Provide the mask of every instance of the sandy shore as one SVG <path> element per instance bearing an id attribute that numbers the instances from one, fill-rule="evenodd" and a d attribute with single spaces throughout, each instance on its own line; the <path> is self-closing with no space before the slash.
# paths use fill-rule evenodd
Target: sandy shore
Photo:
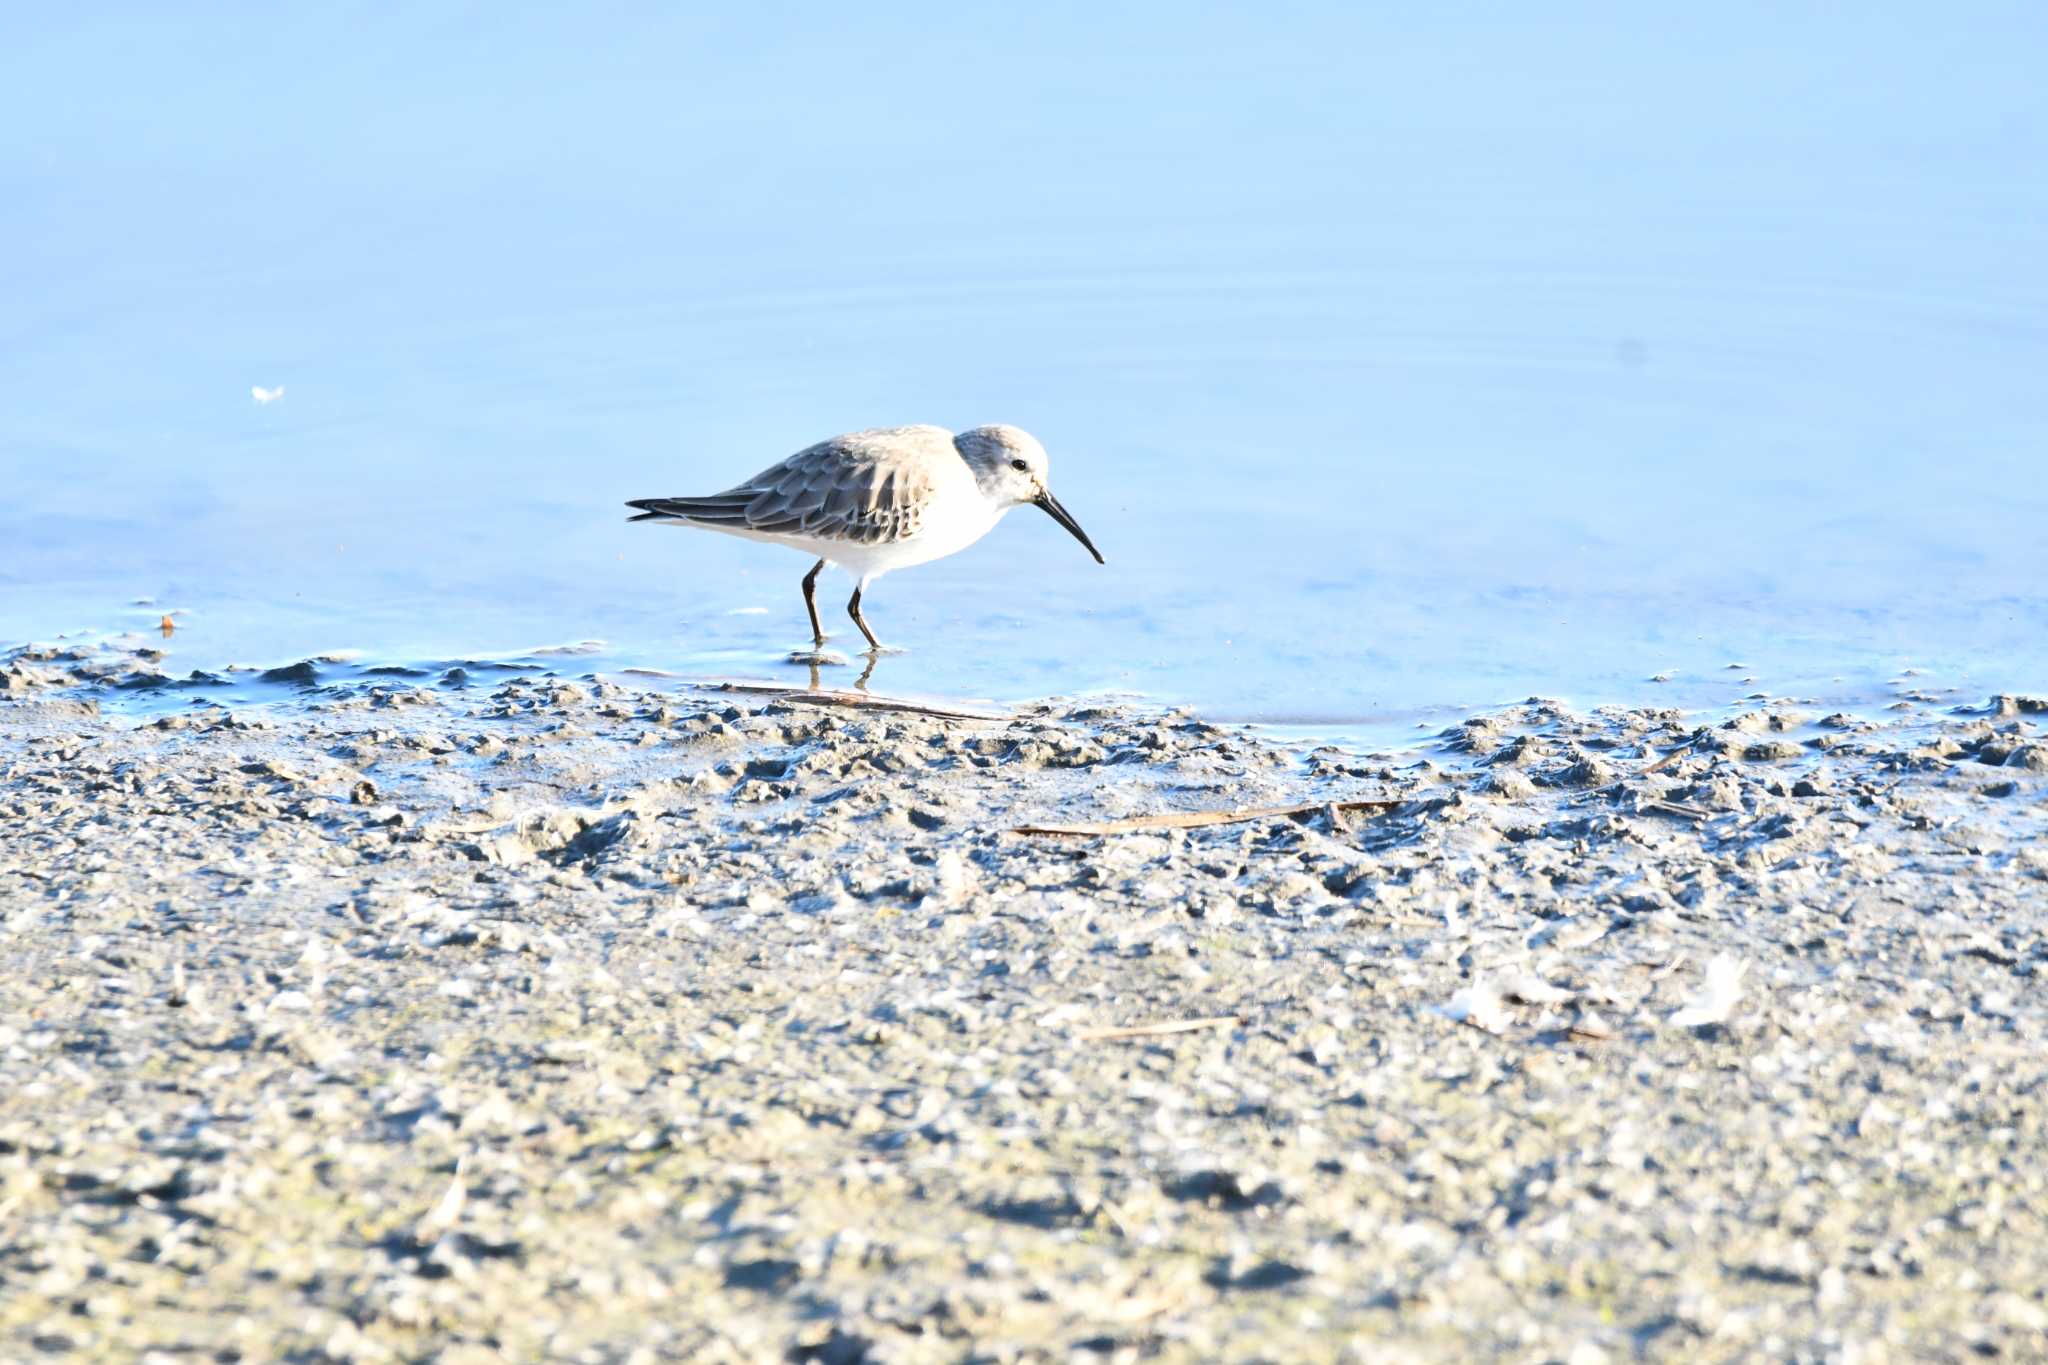
<path id="1" fill-rule="evenodd" d="M 152 661 L 116 651 L 32 649 L 0 661 L 0 1358 L 393 1360 L 1722 1359 L 1862 1360 L 2048 1354 L 2048 1011 L 2035 976 L 2048 962 L 2048 708 L 2030 699 L 1903 703 L 1880 723 L 1772 701 L 1734 718 L 1525 705 L 1468 721 L 1407 755 L 1301 754 L 1185 717 L 1059 703 L 964 719 L 523 675 L 316 691 L 294 706 L 192 709 L 141 721 L 99 707 Z M 1016 834 L 1018 827 L 1269 806 L 1310 809 L 1235 823 L 1092 836 Z"/>

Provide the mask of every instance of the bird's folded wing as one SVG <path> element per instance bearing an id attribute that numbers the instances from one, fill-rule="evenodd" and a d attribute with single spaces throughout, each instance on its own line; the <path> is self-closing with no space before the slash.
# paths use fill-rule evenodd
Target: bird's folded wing
<path id="1" fill-rule="evenodd" d="M 814 447 L 788 459 L 750 484 L 755 493 L 744 509 L 747 527 L 758 531 L 869 543 L 908 538 L 919 530 L 937 483 L 925 461 L 841 440 Z"/>
<path id="2" fill-rule="evenodd" d="M 631 504 L 652 517 L 673 517 L 721 528 L 869 544 L 915 536 L 939 487 L 941 471 L 959 463 L 948 433 L 936 428 L 900 428 L 848 434 L 808 447 L 731 490 L 708 496 L 641 500 Z"/>

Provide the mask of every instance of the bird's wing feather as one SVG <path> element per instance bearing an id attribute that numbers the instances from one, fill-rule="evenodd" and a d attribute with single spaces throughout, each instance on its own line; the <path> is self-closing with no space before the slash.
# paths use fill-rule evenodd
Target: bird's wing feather
<path id="1" fill-rule="evenodd" d="M 859 432 L 830 439 L 799 452 L 732 489 L 709 497 L 653 499 L 632 503 L 651 516 L 679 518 L 718 527 L 866 544 L 913 537 L 922 526 L 926 511 L 952 466 L 961 464 L 947 432 L 937 427 L 912 427 Z"/>

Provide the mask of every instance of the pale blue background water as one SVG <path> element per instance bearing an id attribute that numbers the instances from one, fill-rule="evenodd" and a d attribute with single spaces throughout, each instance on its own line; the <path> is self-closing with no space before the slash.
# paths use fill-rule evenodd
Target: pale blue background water
<path id="1" fill-rule="evenodd" d="M 625 497 L 713 490 L 822 435 L 872 423 L 1016 421 L 1047 441 L 1058 490 L 1111 559 L 1102 570 L 1042 516 L 1021 511 L 973 551 L 877 585 L 870 617 L 912 654 L 885 662 L 878 686 L 1008 696 L 1122 687 L 1232 715 L 1337 721 L 1530 695 L 1707 703 L 1757 688 L 1873 699 L 1907 666 L 1971 693 L 2048 683 L 2048 19 L 2037 6 L 1895 4 L 1842 10 L 1738 4 L 1687 15 L 1625 5 L 1458 7 L 1458 16 L 1346 6 L 906 7 L 588 8 L 17 7 L 0 56 L 0 637 L 155 621 L 137 598 L 188 611 L 171 667 L 278 662 L 345 646 L 382 659 L 438 658 L 600 637 L 608 659 L 698 674 L 770 674 L 803 632 L 794 553 L 622 523 Z"/>

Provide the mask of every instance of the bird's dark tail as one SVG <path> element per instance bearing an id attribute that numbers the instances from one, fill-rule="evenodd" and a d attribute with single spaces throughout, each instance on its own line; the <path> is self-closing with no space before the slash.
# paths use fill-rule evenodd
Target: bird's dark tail
<path id="1" fill-rule="evenodd" d="M 637 510 L 639 514 L 628 518 L 632 522 L 664 519 L 672 514 L 663 509 L 669 500 L 661 499 L 640 499 L 627 501 L 626 505 Z"/>
<path id="2" fill-rule="evenodd" d="M 639 514 L 628 519 L 633 522 L 645 521 L 678 520 L 713 525 L 743 524 L 745 508 L 749 500 L 747 496 L 719 495 L 708 497 L 650 498 L 627 501 L 626 505 L 637 510 Z"/>

